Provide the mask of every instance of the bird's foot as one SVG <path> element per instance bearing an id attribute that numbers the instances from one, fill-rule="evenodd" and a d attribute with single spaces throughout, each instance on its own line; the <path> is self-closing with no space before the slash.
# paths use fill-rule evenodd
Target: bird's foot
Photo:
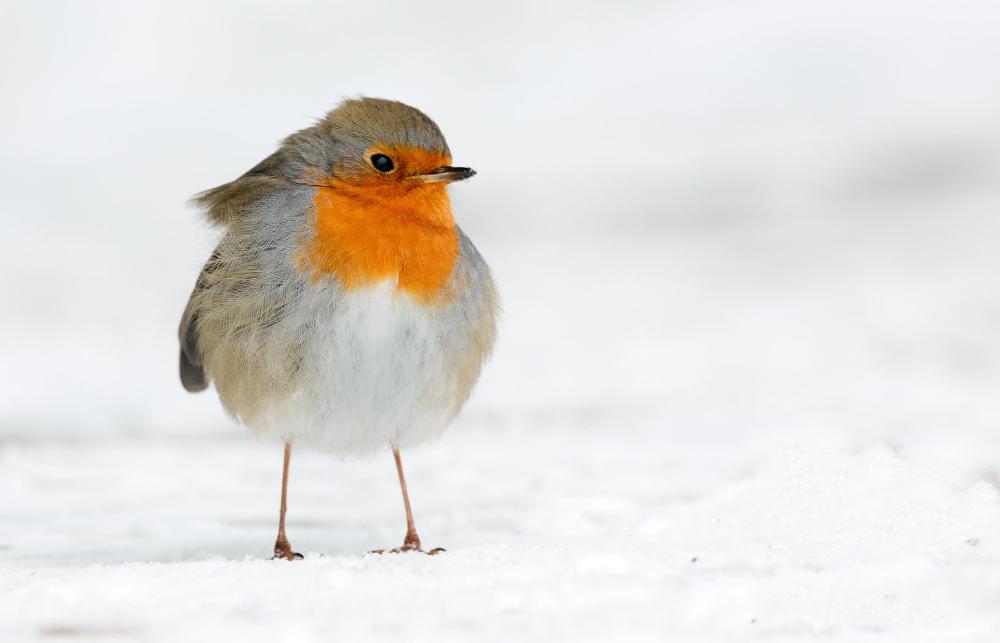
<path id="1" fill-rule="evenodd" d="M 421 553 L 426 555 L 433 556 L 446 552 L 446 549 L 438 547 L 428 550 L 417 548 L 409 547 L 403 546 L 387 550 L 385 549 L 378 549 L 369 551 L 368 553 L 381 555 L 386 554 L 397 554 L 413 552 Z"/>
<path id="2" fill-rule="evenodd" d="M 371 551 L 368 553 L 381 555 L 387 553 L 396 554 L 414 552 L 421 553 L 432 556 L 437 555 L 446 551 L 445 549 L 439 547 L 428 550 L 422 549 L 420 540 L 415 533 L 407 534 L 402 546 L 388 550 L 380 549 Z"/>
<path id="3" fill-rule="evenodd" d="M 274 555 L 271 560 L 281 559 L 290 560 L 299 560 L 303 559 L 303 555 L 293 551 L 287 539 L 283 539 L 279 538 L 276 542 L 274 548 Z"/>

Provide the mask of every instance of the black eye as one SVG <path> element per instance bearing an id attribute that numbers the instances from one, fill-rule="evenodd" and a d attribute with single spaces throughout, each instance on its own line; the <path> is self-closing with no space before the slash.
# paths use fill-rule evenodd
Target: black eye
<path id="1" fill-rule="evenodd" d="M 371 156 L 370 160 L 373 166 L 380 172 L 391 172 L 394 168 L 394 164 L 391 158 L 383 154 L 375 154 Z"/>

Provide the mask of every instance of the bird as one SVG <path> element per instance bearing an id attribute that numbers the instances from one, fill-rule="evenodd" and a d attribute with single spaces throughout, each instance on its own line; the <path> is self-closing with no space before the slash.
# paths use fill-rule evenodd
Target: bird
<path id="1" fill-rule="evenodd" d="M 477 174 L 471 168 L 453 166 L 450 149 L 437 123 L 418 109 L 394 100 L 362 97 L 346 99 L 311 126 L 287 136 L 274 152 L 237 179 L 197 194 L 192 201 L 223 234 L 200 272 L 178 326 L 180 382 L 188 392 L 200 392 L 213 383 L 225 412 L 255 435 L 284 444 L 278 527 L 273 558 L 291 560 L 303 557 L 292 549 L 285 529 L 292 445 L 345 457 L 391 451 L 402 495 L 406 524 L 403 544 L 389 552 L 441 553 L 441 547 L 424 551 L 414 522 L 400 451 L 439 437 L 464 406 L 493 347 L 497 330 L 498 296 L 490 268 L 454 219 L 447 186 Z"/>

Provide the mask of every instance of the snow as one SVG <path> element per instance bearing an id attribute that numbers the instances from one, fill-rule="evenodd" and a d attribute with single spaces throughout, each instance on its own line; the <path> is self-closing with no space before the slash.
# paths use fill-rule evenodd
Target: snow
<path id="1" fill-rule="evenodd" d="M 96 638 L 132 637 L 144 640 L 469 640 L 660 640 L 665 634 L 683 640 L 917 640 L 989 640 L 997 624 L 990 610 L 1000 595 L 1000 528 L 995 487 L 986 482 L 958 483 L 946 473 L 910 462 L 882 445 L 851 453 L 837 448 L 790 448 L 714 461 L 718 444 L 685 442 L 683 449 L 635 449 L 634 444 L 664 444 L 655 427 L 627 429 L 611 444 L 601 431 L 501 429 L 470 426 L 408 459 L 424 543 L 449 547 L 440 557 L 363 555 L 371 547 L 398 543 L 403 533 L 390 461 L 334 465 L 319 456 L 300 457 L 293 470 L 290 536 L 306 560 L 291 563 L 265 559 L 273 534 L 277 452 L 236 439 L 101 440 L 80 444 L 21 444 L 4 449 L 3 484 L 20 499 L 5 511 L 3 533 L 17 544 L 4 553 L 2 618 L 10 640 L 65 630 Z M 709 462 L 717 472 L 701 474 Z"/>
<path id="2" fill-rule="evenodd" d="M 453 4 L 431 17 L 417 4 L 400 5 L 389 19 L 371 4 L 347 10 L 309 3 L 66 5 L 61 12 L 19 4 L 0 25 L 2 101 L 0 293 L 0 640 L 282 641 L 994 641 L 1000 628 L 1000 296 L 999 292 L 1000 106 L 995 3 L 791 2 L 627 5 L 506 3 L 501 10 Z M 288 530 L 302 561 L 271 561 L 280 481 L 281 447 L 252 440 L 226 419 L 213 395 L 189 396 L 176 382 L 175 322 L 214 234 L 181 206 L 189 194 L 246 171 L 278 140 L 347 93 L 398 96 L 429 111 L 442 125 L 458 162 L 481 172 L 454 191 L 457 216 L 493 267 L 505 305 L 497 350 L 467 408 L 440 441 L 403 455 L 423 544 L 448 548 L 440 557 L 367 555 L 403 540 L 402 506 L 390 455 L 346 462 L 302 452 L 293 456 Z M 385 20 L 393 37 L 373 46 L 369 29 L 325 27 Z M 405 60 L 449 60 L 445 68 L 397 64 Z"/>

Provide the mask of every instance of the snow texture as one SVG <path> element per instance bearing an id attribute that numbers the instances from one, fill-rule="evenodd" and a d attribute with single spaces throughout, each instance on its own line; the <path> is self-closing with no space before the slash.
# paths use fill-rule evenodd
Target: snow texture
<path id="1" fill-rule="evenodd" d="M 389 12 L 366 3 L 349 10 L 324 3 L 172 3 L 13 5 L 0 23 L 1 104 L 0 204 L 0 641 L 755 641 L 992 642 L 1000 631 L 1000 252 L 1000 92 L 996 2 L 709 2 L 698 3 L 505 3 L 496 7 L 398 5 Z M 213 234 L 181 205 L 191 193 L 237 176 L 269 153 L 272 143 L 347 95 L 362 92 L 415 103 L 440 122 L 458 163 L 481 173 L 453 190 L 457 217 L 493 268 L 505 306 L 496 352 L 467 408 L 439 441 L 403 455 L 423 544 L 448 548 L 441 556 L 365 554 L 402 543 L 402 507 L 390 454 L 347 462 L 304 452 L 293 455 L 288 531 L 302 561 L 272 561 L 281 466 L 280 444 L 252 439 L 225 418 L 213 393 L 188 396 L 177 382 L 175 326 Z M 372 43 L 374 22 L 387 37 Z"/>

